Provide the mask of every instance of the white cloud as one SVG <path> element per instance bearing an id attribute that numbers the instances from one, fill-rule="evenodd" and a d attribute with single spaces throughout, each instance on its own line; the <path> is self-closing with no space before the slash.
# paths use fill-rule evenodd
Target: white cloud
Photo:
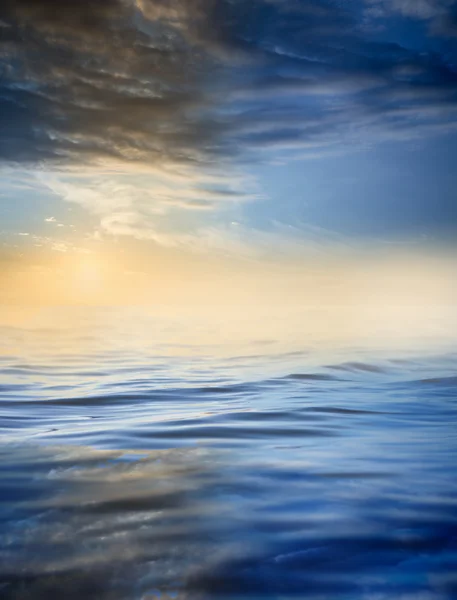
<path id="1" fill-rule="evenodd" d="M 204 171 L 187 170 L 188 177 L 181 171 L 178 175 L 170 164 L 170 172 L 149 174 L 137 169 L 120 172 L 109 172 L 101 170 L 93 170 L 84 175 L 67 172 L 37 172 L 36 176 L 39 181 L 66 202 L 77 204 L 86 210 L 92 216 L 99 234 L 127 235 L 142 239 L 152 239 L 163 245 L 175 245 L 179 236 L 189 241 L 197 219 L 200 224 L 217 221 L 220 215 L 244 202 L 256 200 L 261 197 L 254 180 L 238 170 L 225 171 L 216 168 Z M 176 232 L 175 223 L 180 223 L 180 233 Z M 47 222 L 56 222 L 54 217 L 50 217 Z M 174 231 L 173 235 L 169 238 L 169 233 Z"/>

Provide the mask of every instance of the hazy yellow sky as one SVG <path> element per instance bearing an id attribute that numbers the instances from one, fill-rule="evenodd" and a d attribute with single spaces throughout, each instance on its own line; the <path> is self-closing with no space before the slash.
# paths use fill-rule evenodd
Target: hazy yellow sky
<path id="1" fill-rule="evenodd" d="M 160 247 L 149 243 L 96 244 L 85 249 L 62 252 L 30 250 L 3 256 L 1 260 L 0 281 L 1 302 L 7 304 L 55 305 L 69 304 L 110 305 L 136 304 L 150 306 L 164 305 L 175 306 L 237 305 L 244 306 L 274 305 L 281 306 L 393 306 L 397 305 L 426 306 L 455 305 L 457 299 L 456 260 L 450 251 L 394 249 L 372 249 L 364 252 L 329 248 L 319 255 L 293 252 L 276 257 L 254 257 L 192 252 Z"/>

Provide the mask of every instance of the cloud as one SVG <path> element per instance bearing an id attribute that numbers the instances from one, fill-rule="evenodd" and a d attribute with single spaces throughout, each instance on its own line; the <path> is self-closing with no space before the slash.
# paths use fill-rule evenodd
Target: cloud
<path id="1" fill-rule="evenodd" d="M 179 249 L 198 254 L 210 253 L 214 256 L 236 256 L 247 261 L 258 261 L 266 259 L 270 262 L 280 261 L 284 258 L 300 259 L 305 255 L 325 256 L 330 249 L 338 251 L 339 255 L 345 252 L 349 253 L 352 247 L 346 238 L 326 229 L 302 224 L 295 226 L 274 222 L 270 224 L 268 230 L 250 227 L 237 222 L 222 224 L 199 224 L 192 229 L 180 230 L 173 230 L 157 221 L 153 222 L 138 221 L 133 213 L 104 218 L 102 225 L 103 230 L 113 235 L 134 237 L 144 241 L 151 241 L 160 246 L 171 249 Z"/>
<path id="2" fill-rule="evenodd" d="M 35 175 L 38 182 L 66 202 L 76 204 L 92 215 L 98 235 L 131 236 L 140 239 L 149 239 L 167 246 L 180 235 L 185 241 L 184 246 L 194 237 L 193 229 L 211 227 L 214 217 L 214 208 L 217 203 L 219 216 L 225 212 L 229 214 L 238 204 L 257 200 L 261 197 L 253 180 L 239 172 L 225 173 L 217 168 L 210 172 L 206 171 L 201 174 L 191 170 L 186 178 L 183 172 L 172 175 L 158 171 L 153 175 L 147 171 L 137 171 L 100 173 L 96 170 L 84 175 L 74 172 L 36 171 Z M 53 216 L 45 221 L 56 222 Z M 175 240 L 170 245 L 176 245 Z"/>
<path id="3" fill-rule="evenodd" d="M 3 33 L 2 54 L 6 64 L 2 86 L 2 112 L 6 126 L 0 151 L 3 160 L 93 163 L 98 160 L 190 165 L 198 168 L 224 159 L 228 161 L 250 149 L 248 140 L 239 140 L 238 131 L 252 124 L 246 117 L 256 111 L 254 122 L 268 124 L 268 111 L 274 111 L 278 130 L 284 119 L 301 128 L 306 139 L 309 123 L 320 124 L 326 116 L 328 132 L 353 107 L 373 103 L 374 93 L 425 85 L 438 94 L 443 83 L 455 95 L 457 91 L 454 73 L 439 57 L 364 38 L 357 13 L 322 1 L 267 0 L 247 2 L 222 0 L 113 0 L 69 2 L 15 0 L 2 9 Z M 420 18 L 442 14 L 449 2 L 425 0 L 369 0 L 372 4 Z M 398 82 L 398 72 L 403 68 L 402 81 Z M 357 126 L 351 114 L 350 126 Z M 384 107 L 376 107 L 382 117 Z"/>
<path id="4" fill-rule="evenodd" d="M 457 3 L 453 0 L 365 0 L 369 6 L 368 13 L 375 17 L 384 17 L 397 14 L 417 20 L 428 22 L 429 26 L 429 33 L 436 36 L 449 37 L 455 37 L 457 34 Z"/>
<path id="5" fill-rule="evenodd" d="M 43 174 L 41 180 L 65 200 L 78 203 L 96 217 L 102 230 L 143 236 L 179 210 L 187 213 L 225 211 L 227 206 L 263 197 L 245 178 L 242 166 L 250 162 L 321 156 L 342 147 L 441 134 L 457 122 L 457 74 L 448 47 L 432 51 L 426 35 L 413 46 L 372 31 L 368 22 L 386 24 L 391 16 L 428 23 L 430 33 L 447 39 L 456 32 L 455 3 L 448 0 L 366 0 L 360 4 L 311 0 L 5 0 L 0 9 L 0 46 L 3 68 L 0 84 L 0 159 L 4 165 L 26 165 Z"/>
<path id="6" fill-rule="evenodd" d="M 426 20 L 439 16 L 445 12 L 452 3 L 452 0 L 368 0 L 369 3 L 373 5 L 377 5 L 382 8 L 383 12 L 398 12 L 405 16 Z"/>

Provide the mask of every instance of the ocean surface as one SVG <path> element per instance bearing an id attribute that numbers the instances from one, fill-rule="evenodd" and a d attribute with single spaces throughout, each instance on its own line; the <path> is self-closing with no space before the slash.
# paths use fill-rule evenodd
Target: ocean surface
<path id="1" fill-rule="evenodd" d="M 449 600 L 457 598 L 457 359 L 455 330 L 441 311 L 418 331 L 418 320 L 378 323 L 376 315 L 340 320 L 325 311 L 309 311 L 301 321 L 262 313 L 255 315 L 175 315 L 134 309 L 64 308 L 21 311 L 13 308 L 0 324 L 0 596 L 1 600 L 184 599 Z"/>

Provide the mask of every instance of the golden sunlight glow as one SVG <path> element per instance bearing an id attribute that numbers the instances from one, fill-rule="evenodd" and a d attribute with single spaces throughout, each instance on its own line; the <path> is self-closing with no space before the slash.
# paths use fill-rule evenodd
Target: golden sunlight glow
<path id="1" fill-rule="evenodd" d="M 22 305 L 28 305 L 32 316 L 48 305 L 139 306 L 154 318 L 186 316 L 187 330 L 179 329 L 179 339 L 202 340 L 205 334 L 212 344 L 225 346 L 245 340 L 280 340 L 288 347 L 300 347 L 304 341 L 332 347 L 346 342 L 380 345 L 385 343 L 411 346 L 411 338 L 419 335 L 428 339 L 446 339 L 457 330 L 457 284 L 455 280 L 455 259 L 448 255 L 413 256 L 398 252 L 365 258 L 345 256 L 284 263 L 239 262 L 157 253 L 119 253 L 114 246 L 101 252 L 69 253 L 45 257 L 38 263 L 35 256 L 5 261 L 0 271 L 0 287 L 1 295 L 0 324 L 16 322 L 16 307 L 19 321 L 23 320 Z M 137 335 L 149 337 L 157 334 L 140 330 Z"/>
<path id="2" fill-rule="evenodd" d="M 449 253 L 413 255 L 398 252 L 373 254 L 369 257 L 351 256 L 331 256 L 279 262 L 230 260 L 220 257 L 206 257 L 148 248 L 126 250 L 114 244 L 89 251 L 39 255 L 35 252 L 28 255 L 0 259 L 0 304 L 65 305 L 72 304 L 161 306 L 173 311 L 173 307 L 236 306 L 256 309 L 263 305 L 282 307 L 346 307 L 358 314 L 373 310 L 380 315 L 390 307 L 406 306 L 408 315 L 435 306 L 455 306 L 457 299 L 457 284 L 455 278 L 455 260 Z"/>
<path id="3" fill-rule="evenodd" d="M 84 255 L 81 257 L 77 257 L 73 265 L 69 265 L 69 277 L 77 294 L 82 294 L 83 296 L 97 294 L 100 292 L 103 286 L 103 266 L 98 258 L 91 255 Z"/>

